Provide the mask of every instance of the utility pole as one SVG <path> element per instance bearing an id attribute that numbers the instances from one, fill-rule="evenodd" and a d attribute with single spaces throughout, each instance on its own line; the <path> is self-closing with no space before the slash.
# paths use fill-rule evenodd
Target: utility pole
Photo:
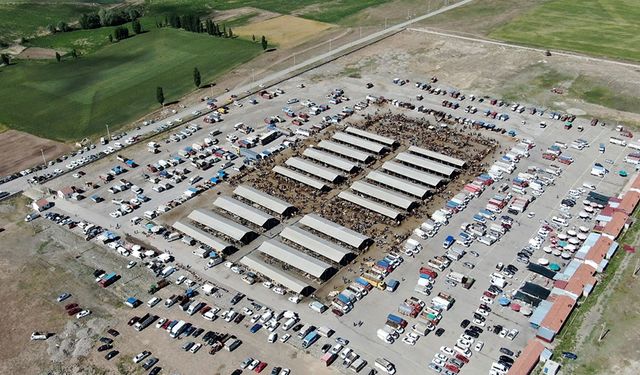
<path id="1" fill-rule="evenodd" d="M 385 17 L 385 22 L 384 26 L 385 30 L 387 27 L 387 19 L 389 18 Z"/>
<path id="2" fill-rule="evenodd" d="M 603 322 L 602 326 L 602 330 L 599 336 L 598 341 L 599 342 L 601 342 L 609 331 L 610 330 L 606 329 L 606 323 Z"/>
<path id="3" fill-rule="evenodd" d="M 111 140 L 111 138 L 109 129 L 109 125 L 107 123 L 106 126 L 107 134 L 107 138 L 110 142 Z"/>
<path id="4" fill-rule="evenodd" d="M 638 272 L 640 272 L 640 260 L 638 260 L 637 262 L 636 260 L 636 265 L 634 269 L 633 276 L 635 279 L 637 276 Z"/>
<path id="5" fill-rule="evenodd" d="M 47 166 L 47 162 L 45 158 L 45 156 L 43 150 L 44 149 L 40 149 L 43 160 L 44 165 Z"/>

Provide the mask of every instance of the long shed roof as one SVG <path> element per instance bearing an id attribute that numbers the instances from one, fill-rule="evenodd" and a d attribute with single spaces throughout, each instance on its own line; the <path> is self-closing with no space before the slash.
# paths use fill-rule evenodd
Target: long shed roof
<path id="1" fill-rule="evenodd" d="M 257 254 L 249 254 L 240 259 L 240 263 L 246 266 L 254 271 L 267 277 L 277 283 L 282 285 L 293 292 L 308 295 L 311 287 L 307 282 L 300 278 L 289 274 L 283 270 L 275 266 L 266 263 L 257 256 Z"/>
<path id="2" fill-rule="evenodd" d="M 396 220 L 400 217 L 401 213 L 400 212 L 389 207 L 374 201 L 352 193 L 347 191 L 343 191 L 338 194 L 338 197 L 345 200 L 390 218 Z"/>
<path id="3" fill-rule="evenodd" d="M 222 233 L 235 240 L 247 243 L 251 241 L 256 235 L 252 230 L 225 217 L 209 211 L 199 210 L 193 210 L 188 216 L 188 218 L 212 229 L 218 232 Z"/>
<path id="4" fill-rule="evenodd" d="M 299 223 L 324 234 L 337 240 L 359 249 L 363 247 L 370 241 L 370 238 L 357 232 L 326 219 L 316 214 L 308 214 L 300 219 Z"/>
<path id="5" fill-rule="evenodd" d="M 285 164 L 291 167 L 298 169 L 327 181 L 332 182 L 336 182 L 342 175 L 342 174 L 333 169 L 328 168 L 304 159 L 299 157 L 292 157 L 286 160 Z"/>
<path id="6" fill-rule="evenodd" d="M 337 140 L 368 151 L 376 154 L 380 154 L 384 152 L 387 148 L 387 147 L 379 143 L 367 140 L 356 136 L 341 132 L 336 132 L 332 137 L 332 139 Z"/>
<path id="7" fill-rule="evenodd" d="M 234 247 L 232 245 L 220 239 L 193 225 L 189 223 L 179 221 L 174 223 L 172 227 L 176 230 L 184 234 L 205 245 L 210 247 L 219 252 L 223 252 Z"/>
<path id="8" fill-rule="evenodd" d="M 445 164 L 460 168 L 464 167 L 467 163 L 463 160 L 449 156 L 440 153 L 415 146 L 410 146 L 408 150 L 411 153 L 417 154 L 422 156 L 433 160 L 437 160 Z"/>
<path id="9" fill-rule="evenodd" d="M 311 147 L 306 149 L 302 154 L 307 157 L 341 170 L 351 173 L 357 168 L 356 164 L 346 159 L 341 158 L 326 152 Z"/>
<path id="10" fill-rule="evenodd" d="M 394 139 L 366 131 L 356 128 L 352 126 L 348 126 L 344 131 L 351 134 L 373 141 L 383 144 L 389 147 L 393 146 L 397 143 Z"/>
<path id="11" fill-rule="evenodd" d="M 279 174 L 319 190 L 324 190 L 328 188 L 326 184 L 319 180 L 308 176 L 304 174 L 284 167 L 277 164 L 272 170 L 278 174 Z"/>
<path id="12" fill-rule="evenodd" d="M 341 246 L 326 240 L 297 226 L 288 226 L 280 234 L 280 236 L 290 241 L 308 249 L 315 253 L 339 263 L 343 263 L 348 256 L 349 256 L 355 253 Z"/>
<path id="13" fill-rule="evenodd" d="M 351 189 L 358 192 L 388 203 L 404 210 L 408 210 L 416 203 L 414 199 L 403 194 L 362 181 L 356 181 L 351 185 Z"/>
<path id="14" fill-rule="evenodd" d="M 331 265 L 316 258 L 299 251 L 291 247 L 276 240 L 267 240 L 258 247 L 258 251 L 268 255 L 280 261 L 288 264 L 319 279 L 326 279 L 330 274 L 333 269 Z"/>
<path id="15" fill-rule="evenodd" d="M 278 224 L 278 220 L 265 212 L 240 201 L 227 196 L 219 196 L 214 202 L 215 206 L 244 219 L 254 224 L 267 229 L 268 229 Z"/>
<path id="16" fill-rule="evenodd" d="M 318 143 L 318 147 L 332 152 L 358 161 L 364 163 L 366 163 L 374 157 L 370 153 L 366 152 L 335 142 L 324 140 Z"/>
<path id="17" fill-rule="evenodd" d="M 456 168 L 443 164 L 439 162 L 435 161 L 409 153 L 405 152 L 400 152 L 396 157 L 396 159 L 403 162 L 419 168 L 424 169 L 433 173 L 439 175 L 449 178 L 456 172 Z"/>
<path id="18" fill-rule="evenodd" d="M 280 215 L 285 215 L 289 212 L 295 209 L 295 207 L 289 203 L 285 201 L 264 192 L 245 185 L 239 185 L 234 191 L 235 194 L 248 200 L 267 209 Z"/>
<path id="19" fill-rule="evenodd" d="M 387 174 L 377 171 L 371 171 L 366 177 L 367 179 L 406 193 L 419 198 L 423 199 L 429 194 L 429 189 L 419 184 L 410 181 L 406 179 Z"/>
<path id="20" fill-rule="evenodd" d="M 393 161 L 388 161 L 383 164 L 382 169 L 392 172 L 412 180 L 417 181 L 425 185 L 435 187 L 439 186 L 443 179 L 437 176 L 418 170 L 414 168 L 408 167 L 400 163 Z"/>

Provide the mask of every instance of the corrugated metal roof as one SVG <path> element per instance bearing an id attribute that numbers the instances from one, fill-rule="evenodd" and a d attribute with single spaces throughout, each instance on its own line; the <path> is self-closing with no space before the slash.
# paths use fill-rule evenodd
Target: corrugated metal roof
<path id="1" fill-rule="evenodd" d="M 251 269 L 255 272 L 259 273 L 290 290 L 296 293 L 303 293 L 310 288 L 310 285 L 302 279 L 289 274 L 277 267 L 268 264 L 263 261 L 255 254 L 249 254 L 240 259 L 240 263 Z"/>
<path id="2" fill-rule="evenodd" d="M 467 163 L 463 160 L 449 156 L 440 153 L 415 146 L 411 146 L 408 150 L 409 152 L 434 160 L 439 160 L 445 164 L 460 168 L 464 167 Z"/>
<path id="3" fill-rule="evenodd" d="M 437 187 L 443 180 L 442 178 L 419 170 L 414 168 L 408 167 L 400 163 L 393 161 L 388 161 L 383 164 L 382 169 L 392 172 L 412 180 L 417 181 L 423 184 L 428 186 Z"/>
<path id="4" fill-rule="evenodd" d="M 618 207 L 621 210 L 625 212 L 630 215 L 631 215 L 640 201 L 640 193 L 633 191 L 628 191 L 624 196 Z"/>
<path id="5" fill-rule="evenodd" d="M 564 295 L 557 296 L 552 307 L 540 326 L 545 328 L 557 334 L 560 330 L 573 310 L 576 302 L 573 298 Z"/>
<path id="6" fill-rule="evenodd" d="M 542 322 L 553 305 L 553 303 L 549 301 L 543 300 L 533 312 L 529 319 L 529 323 L 535 328 L 538 328 Z"/>
<path id="7" fill-rule="evenodd" d="M 581 264 L 578 268 L 574 274 L 572 275 L 564 289 L 568 292 L 574 294 L 578 298 L 582 295 L 585 289 L 589 286 L 594 286 L 596 282 L 596 278 L 594 276 L 595 270 L 591 267 L 585 264 Z"/>
<path id="8" fill-rule="evenodd" d="M 183 234 L 192 238 L 197 241 L 218 251 L 223 252 L 228 249 L 233 248 L 233 246 L 220 239 L 193 225 L 192 224 L 178 221 L 179 222 L 174 223 L 172 227 Z"/>
<path id="9" fill-rule="evenodd" d="M 612 214 L 612 220 L 604 227 L 603 233 L 608 235 L 614 239 L 618 237 L 622 231 L 626 223 L 628 216 L 623 212 L 619 211 Z"/>
<path id="10" fill-rule="evenodd" d="M 370 241 L 370 238 L 357 232 L 314 214 L 308 214 L 300 219 L 299 223 L 353 247 L 359 249 L 363 247 L 366 243 Z"/>
<path id="11" fill-rule="evenodd" d="M 385 145 L 391 147 L 397 143 L 394 139 L 366 131 L 356 128 L 352 126 L 348 126 L 344 131 L 348 133 L 380 143 Z"/>
<path id="12" fill-rule="evenodd" d="M 347 191 L 343 191 L 338 194 L 339 198 L 346 200 L 352 203 L 373 211 L 390 218 L 394 220 L 397 220 L 401 214 L 400 212 L 393 209 L 389 207 L 371 200 L 352 193 Z"/>
<path id="13" fill-rule="evenodd" d="M 440 175 L 450 178 L 455 172 L 456 168 L 443 164 L 439 162 L 430 160 L 410 153 L 405 152 L 401 152 L 396 156 L 396 160 L 415 166 L 434 173 Z"/>
<path id="14" fill-rule="evenodd" d="M 594 268 L 598 268 L 597 265 L 599 265 L 602 260 L 605 259 L 606 255 L 614 241 L 607 237 L 601 236 L 596 242 L 589 250 L 586 255 L 584 259 L 586 263 L 590 263 Z"/>
<path id="15" fill-rule="evenodd" d="M 346 257 L 355 253 L 343 247 L 328 241 L 314 234 L 296 226 L 290 226 L 285 228 L 280 234 L 280 236 L 290 241 L 308 249 L 320 255 L 339 263 L 343 263 Z"/>
<path id="16" fill-rule="evenodd" d="M 416 203 L 414 199 L 400 193 L 387 189 L 362 181 L 356 181 L 351 185 L 351 189 L 377 199 L 388 203 L 404 210 L 408 210 Z"/>
<path id="17" fill-rule="evenodd" d="M 365 163 L 374 157 L 370 153 L 364 152 L 344 145 L 340 143 L 324 140 L 319 142 L 317 146 L 321 148 L 343 156 L 352 159 L 354 159 L 360 162 Z"/>
<path id="18" fill-rule="evenodd" d="M 274 172 L 309 186 L 316 189 L 321 190 L 327 189 L 328 187 L 326 184 L 314 178 L 308 176 L 304 174 L 284 167 L 277 164 L 273 169 Z"/>
<path id="19" fill-rule="evenodd" d="M 265 212 L 246 204 L 245 203 L 227 196 L 219 196 L 214 202 L 215 206 L 244 219 L 254 224 L 268 229 L 278 224 L 278 220 Z"/>
<path id="20" fill-rule="evenodd" d="M 419 198 L 424 199 L 427 195 L 429 193 L 429 189 L 419 184 L 412 182 L 408 180 L 387 174 L 377 171 L 372 171 L 367 175 L 367 179 L 406 193 Z"/>
<path id="21" fill-rule="evenodd" d="M 212 229 L 216 231 L 224 234 L 237 241 L 246 242 L 250 242 L 256 234 L 253 231 L 246 227 L 222 216 L 209 211 L 195 210 L 188 215 L 188 218 Z"/>
<path id="22" fill-rule="evenodd" d="M 318 161 L 349 173 L 353 172 L 357 167 L 357 165 L 346 159 L 341 158 L 329 153 L 311 147 L 306 149 L 302 154 L 307 157 Z"/>
<path id="23" fill-rule="evenodd" d="M 268 209 L 280 215 L 285 215 L 289 211 L 295 208 L 294 206 L 285 201 L 268 194 L 264 192 L 245 185 L 240 185 L 234 190 L 234 194 L 242 197 L 252 202 Z"/>
<path id="24" fill-rule="evenodd" d="M 292 157 L 286 160 L 285 164 L 320 178 L 333 183 L 339 179 L 342 175 L 342 174 L 333 169 L 328 168 L 304 159 L 299 157 Z"/>
<path id="25" fill-rule="evenodd" d="M 258 251 L 268 255 L 284 263 L 286 263 L 296 268 L 317 278 L 324 279 L 328 276 L 332 269 L 332 266 L 327 263 L 299 251 L 276 240 L 267 240 L 258 247 Z"/>
<path id="26" fill-rule="evenodd" d="M 520 355 L 516 359 L 507 374 L 510 375 L 527 375 L 531 373 L 540 360 L 540 356 L 545 349 L 542 343 L 534 339 L 531 339 Z"/>
<path id="27" fill-rule="evenodd" d="M 341 132 L 336 132 L 331 138 L 368 151 L 376 154 L 380 154 L 384 152 L 387 148 L 387 147 L 379 143 L 371 141 L 355 136 Z"/>

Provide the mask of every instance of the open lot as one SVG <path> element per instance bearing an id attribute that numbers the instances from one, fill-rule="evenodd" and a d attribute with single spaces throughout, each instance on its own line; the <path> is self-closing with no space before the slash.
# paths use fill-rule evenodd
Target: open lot
<path id="1" fill-rule="evenodd" d="M 332 25 L 324 23 L 293 16 L 284 15 L 253 23 L 234 29 L 234 33 L 244 37 L 250 39 L 254 36 L 258 37 L 264 35 L 270 43 L 273 43 L 281 48 L 286 48 L 298 45 L 302 42 L 306 41 L 333 26 Z"/>
<path id="2" fill-rule="evenodd" d="M 70 151 L 71 147 L 65 144 L 37 137 L 30 134 L 13 130 L 7 130 L 0 135 L 0 146 L 2 158 L 0 162 L 0 175 L 10 174 L 14 171 L 28 168 L 32 166 L 34 160 L 42 159 L 41 149 L 48 161 L 63 153 Z M 31 145 L 28 147 L 24 147 L 25 144 Z"/>

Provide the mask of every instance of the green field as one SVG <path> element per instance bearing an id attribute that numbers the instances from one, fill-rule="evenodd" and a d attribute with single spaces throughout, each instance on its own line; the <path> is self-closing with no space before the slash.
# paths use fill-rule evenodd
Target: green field
<path id="1" fill-rule="evenodd" d="M 640 5 L 637 0 L 552 0 L 542 4 L 520 16 L 505 25 L 494 30 L 488 35 L 494 38 L 522 44 L 547 48 L 581 52 L 591 55 L 608 57 L 625 60 L 640 61 Z"/>
<path id="2" fill-rule="evenodd" d="M 3 83 L 0 87 L 0 101 L 6 110 L 0 111 L 0 122 L 10 127 L 48 138 L 60 140 L 77 139 L 100 132 L 107 123 L 111 125 L 122 125 L 158 107 L 155 94 L 157 85 L 163 87 L 167 101 L 176 100 L 185 93 L 193 89 L 192 70 L 197 66 L 201 73 L 203 82 L 208 82 L 221 75 L 233 67 L 249 60 L 261 52 L 260 46 L 246 41 L 224 39 L 172 29 L 154 29 L 149 32 L 106 46 L 91 54 L 75 60 L 68 58 L 61 62 L 20 62 L 9 67 L 0 68 L 0 75 Z"/>

